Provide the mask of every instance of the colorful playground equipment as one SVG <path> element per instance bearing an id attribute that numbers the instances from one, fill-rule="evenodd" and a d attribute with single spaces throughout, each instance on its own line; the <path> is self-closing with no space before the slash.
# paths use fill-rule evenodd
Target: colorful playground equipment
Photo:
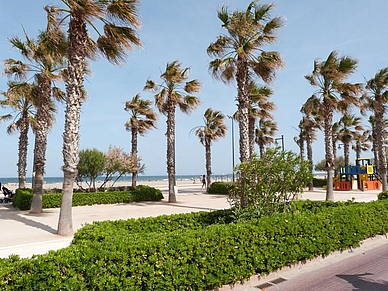
<path id="1" fill-rule="evenodd" d="M 339 190 L 348 191 L 354 189 L 358 189 L 363 191 L 372 190 L 377 190 L 381 189 L 382 182 L 381 175 L 377 171 L 376 167 L 372 163 L 372 159 L 368 158 L 356 158 L 356 166 L 339 166 L 338 169 L 337 176 L 333 179 L 334 185 L 335 190 Z"/>

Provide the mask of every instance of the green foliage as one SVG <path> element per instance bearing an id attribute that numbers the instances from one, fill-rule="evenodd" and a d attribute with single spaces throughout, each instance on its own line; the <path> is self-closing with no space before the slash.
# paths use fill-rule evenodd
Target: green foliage
<path id="1" fill-rule="evenodd" d="M 19 188 L 20 189 L 16 189 L 15 194 L 12 201 L 13 206 L 14 206 L 20 209 L 21 210 L 29 210 L 31 207 L 32 197 L 33 197 L 32 193 L 32 189 L 28 188 L 23 189 Z"/>
<path id="2" fill-rule="evenodd" d="M 315 170 L 318 171 L 326 171 L 326 159 L 324 159 L 320 161 L 315 165 Z M 343 156 L 340 156 L 335 158 L 334 164 L 336 168 L 342 165 L 342 166 L 345 165 L 345 161 Z"/>
<path id="3" fill-rule="evenodd" d="M 326 185 L 327 185 L 327 179 L 319 178 L 313 178 L 313 186 L 316 187 L 322 187 Z"/>
<path id="4" fill-rule="evenodd" d="M 280 212 L 285 212 L 288 208 L 290 202 L 294 200 L 296 195 L 302 192 L 304 187 L 313 178 L 310 169 L 310 163 L 307 161 L 302 161 L 298 155 L 289 151 L 282 151 L 278 148 L 274 149 L 268 148 L 260 159 L 254 157 L 248 162 L 240 164 L 237 168 L 240 173 L 240 177 L 233 188 L 230 191 L 229 198 L 231 205 L 235 207 L 236 213 L 239 216 L 258 217 L 270 215 Z"/>
<path id="5" fill-rule="evenodd" d="M 281 267 L 319 256 L 325 256 L 334 251 L 358 246 L 363 239 L 388 232 L 386 218 L 388 214 L 388 201 L 377 201 L 369 203 L 332 203 L 330 207 L 310 201 L 300 208 L 316 208 L 322 211 L 305 211 L 279 214 L 269 217 L 225 224 L 209 224 L 212 220 L 216 222 L 218 213 L 222 218 L 231 214 L 226 212 L 185 214 L 135 220 L 94 223 L 86 226 L 77 233 L 71 247 L 29 259 L 21 259 L 16 256 L 6 259 L 0 260 L 0 283 L 2 290 L 203 290 L 207 290 L 249 279 L 251 275 L 269 273 Z M 211 219 L 206 215 L 214 215 Z"/>
<path id="6" fill-rule="evenodd" d="M 218 182 L 214 182 L 209 186 L 208 193 L 211 194 L 224 194 L 228 195 L 230 190 L 233 186 L 233 183 L 228 182 L 224 182 L 216 181 Z"/>
<path id="7" fill-rule="evenodd" d="M 388 199 L 388 191 L 383 191 L 382 193 L 381 191 L 378 195 L 378 200 L 383 200 Z"/>
<path id="8" fill-rule="evenodd" d="M 106 204 L 127 203 L 145 201 L 160 201 L 163 197 L 162 192 L 158 189 L 143 185 L 138 185 L 135 190 L 102 192 L 90 193 L 75 193 L 74 192 L 72 206 L 78 206 L 100 204 Z M 31 208 L 32 194 L 32 189 L 18 189 L 13 200 L 13 205 L 21 210 L 27 210 Z M 44 194 L 42 197 L 42 208 L 57 208 L 61 206 L 62 194 Z"/>
<path id="9" fill-rule="evenodd" d="M 79 162 L 77 168 L 78 172 L 77 177 L 77 182 L 85 182 L 90 186 L 88 187 L 96 189 L 95 182 L 96 178 L 104 173 L 105 163 L 106 161 L 104 153 L 99 151 L 96 149 L 90 150 L 92 149 L 88 149 L 79 151 Z"/>

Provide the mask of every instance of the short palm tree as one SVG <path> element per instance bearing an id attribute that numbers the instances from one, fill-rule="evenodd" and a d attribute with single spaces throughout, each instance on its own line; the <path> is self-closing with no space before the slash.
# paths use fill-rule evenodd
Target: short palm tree
<path id="1" fill-rule="evenodd" d="M 204 125 L 196 128 L 195 133 L 198 136 L 201 143 L 205 148 L 206 169 L 207 179 L 207 191 L 211 183 L 211 176 L 212 172 L 211 167 L 211 145 L 213 141 L 217 141 L 220 138 L 225 137 L 226 133 L 226 126 L 224 120 L 226 116 L 219 111 L 211 109 L 213 108 L 208 108 L 204 114 Z"/>
<path id="2" fill-rule="evenodd" d="M 367 98 L 369 102 L 369 107 L 373 110 L 375 118 L 375 139 L 374 141 L 377 148 L 378 157 L 377 164 L 378 171 L 382 178 L 382 190 L 385 191 L 387 190 L 387 171 L 386 152 L 384 144 L 384 133 L 386 132 L 386 128 L 384 126 L 384 117 L 388 102 L 388 67 L 380 70 L 376 73 L 374 77 L 367 81 L 366 88 L 367 93 Z"/>
<path id="3" fill-rule="evenodd" d="M 269 119 L 261 118 L 263 119 L 259 119 L 258 126 L 255 131 L 255 142 L 258 144 L 259 148 L 260 157 L 263 157 L 265 148 L 265 146 L 269 145 L 275 142 L 275 141 L 274 137 L 277 130 L 278 130 L 276 122 L 270 119 Z"/>
<path id="4" fill-rule="evenodd" d="M 53 19 L 65 20 L 69 18 L 68 35 L 68 45 L 67 56 L 68 62 L 66 84 L 66 97 L 65 124 L 63 136 L 63 156 L 64 164 L 63 168 L 64 176 L 61 205 L 58 226 L 58 235 L 73 235 L 72 214 L 72 205 L 73 187 L 77 172 L 79 144 L 79 125 L 82 101 L 85 94 L 83 84 L 87 59 L 93 60 L 99 55 L 103 55 L 110 63 L 117 64 L 124 62 L 127 49 L 131 50 L 135 46 L 141 46 L 136 30 L 141 23 L 138 17 L 138 0 L 129 1 L 125 0 L 60 0 L 66 7 L 62 9 L 54 6 L 47 6 L 46 10 L 51 13 Z M 100 21 L 103 26 L 103 32 L 98 31 L 94 34 L 88 33 L 88 27 L 95 31 L 99 27 L 94 21 Z M 59 12 L 65 13 L 64 18 L 58 17 Z M 92 38 L 95 36 L 99 37 L 96 41 Z"/>
<path id="5" fill-rule="evenodd" d="M 259 86 L 252 80 L 249 85 L 249 94 L 250 106 L 248 120 L 249 118 L 249 142 L 250 156 L 254 155 L 255 135 L 255 128 L 257 119 L 272 119 L 274 118 L 271 112 L 276 108 L 275 104 L 269 100 L 273 93 L 271 89 L 265 86 Z"/>
<path id="6" fill-rule="evenodd" d="M 55 109 L 52 97 L 56 100 L 64 100 L 64 93 L 59 87 L 55 86 L 55 81 L 61 81 L 63 78 L 63 71 L 65 63 L 65 56 L 67 44 L 65 35 L 61 29 L 54 24 L 49 23 L 46 31 L 41 32 L 36 40 L 31 39 L 26 33 L 24 41 L 16 37 L 10 39 L 11 44 L 22 54 L 29 63 L 22 66 L 20 61 L 9 59 L 5 61 L 6 71 L 9 74 L 23 76 L 26 78 L 28 73 L 34 73 L 35 82 L 38 89 L 36 101 L 36 122 L 34 130 L 35 135 L 33 177 L 33 196 L 30 213 L 39 213 L 43 211 L 42 202 L 44 171 L 46 160 L 47 138 L 49 128 L 53 125 Z"/>
<path id="7" fill-rule="evenodd" d="M 321 100 L 321 107 L 324 127 L 325 145 L 325 151 L 327 178 L 326 200 L 334 200 L 333 187 L 333 172 L 334 168 L 333 145 L 332 127 L 333 113 L 337 111 L 345 112 L 352 105 L 358 105 L 359 101 L 358 97 L 361 90 L 361 85 L 345 82 L 348 77 L 354 73 L 357 67 L 357 60 L 345 56 L 340 58 L 337 52 L 333 50 L 325 61 L 321 61 L 315 60 L 312 74 L 305 76 L 311 85 L 318 88 L 315 96 Z"/>
<path id="8" fill-rule="evenodd" d="M 361 118 L 354 115 L 345 114 L 341 118 L 339 122 L 340 127 L 339 131 L 338 136 L 339 141 L 343 143 L 344 147 L 344 157 L 345 165 L 350 165 L 350 149 L 352 142 L 356 140 L 356 139 L 364 130 Z"/>
<path id="9" fill-rule="evenodd" d="M 19 130 L 18 153 L 18 180 L 19 188 L 24 188 L 26 181 L 27 162 L 28 142 L 28 135 L 29 129 L 34 122 L 35 111 L 33 97 L 34 95 L 32 91 L 34 89 L 33 85 L 26 83 L 19 83 L 9 82 L 8 85 L 9 88 L 7 92 L 1 92 L 6 99 L 0 100 L 0 106 L 4 108 L 8 108 L 12 109 L 13 113 L 0 116 L 0 122 L 12 119 L 12 121 L 7 128 L 7 133 L 12 133 Z"/>
<path id="10" fill-rule="evenodd" d="M 223 34 L 219 36 L 216 41 L 210 44 L 207 50 L 208 55 L 215 58 L 209 63 L 209 70 L 214 77 L 226 83 L 236 81 L 237 85 L 238 118 L 240 139 L 239 143 L 240 147 L 240 162 L 246 161 L 250 158 L 249 141 L 249 111 L 250 107 L 249 98 L 249 82 L 255 76 L 260 77 L 265 83 L 269 83 L 274 79 L 276 69 L 280 68 L 283 64 L 279 52 L 267 52 L 263 50 L 262 46 L 275 42 L 277 38 L 276 33 L 279 28 L 283 26 L 283 20 L 279 17 L 270 17 L 274 6 L 273 4 L 265 4 L 261 5 L 256 0 L 250 3 L 245 11 L 237 11 L 230 13 L 225 5 L 218 12 L 218 17 L 222 23 L 222 27 L 227 30 L 227 35 Z"/>
<path id="11" fill-rule="evenodd" d="M 169 202 L 176 202 L 176 197 L 174 189 L 176 185 L 175 172 L 175 111 L 177 106 L 183 113 L 188 114 L 200 104 L 199 98 L 190 94 L 199 92 L 201 86 L 199 80 L 193 80 L 187 81 L 189 78 L 189 68 L 181 68 L 181 63 L 177 61 L 172 62 L 167 64 L 165 72 L 160 76 L 163 82 L 160 85 L 151 80 L 147 80 L 144 90 L 149 91 L 156 92 L 155 99 L 155 103 L 160 113 L 161 113 L 167 117 L 167 130 L 166 134 L 167 140 L 167 169 L 169 185 Z"/>
<path id="12" fill-rule="evenodd" d="M 138 157 L 138 152 L 137 148 L 138 142 L 138 134 L 144 136 L 149 129 L 156 128 L 156 124 L 157 118 L 156 114 L 151 107 L 152 102 L 148 100 L 144 100 L 140 98 L 140 94 L 136 94 L 131 100 L 126 102 L 124 110 L 130 113 L 130 118 L 125 124 L 126 130 L 131 132 L 131 155 L 136 161 Z M 132 187 L 136 187 L 136 180 L 138 173 L 138 169 L 140 165 L 132 172 Z"/>

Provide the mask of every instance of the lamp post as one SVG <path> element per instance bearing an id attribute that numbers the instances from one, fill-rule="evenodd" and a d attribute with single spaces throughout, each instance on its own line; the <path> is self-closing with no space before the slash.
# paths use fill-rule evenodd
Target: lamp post
<path id="1" fill-rule="evenodd" d="M 232 154 L 232 178 L 233 184 L 235 181 L 235 174 L 234 170 L 235 166 L 235 162 L 234 151 L 235 153 L 234 146 L 234 120 L 233 116 L 227 115 L 228 118 L 231 119 L 232 138 L 231 142 Z"/>
<path id="2" fill-rule="evenodd" d="M 280 135 L 282 136 L 278 138 L 275 138 L 275 141 L 277 145 L 277 141 L 280 140 L 281 140 L 282 150 L 283 152 L 285 150 L 284 145 L 284 135 Z"/>

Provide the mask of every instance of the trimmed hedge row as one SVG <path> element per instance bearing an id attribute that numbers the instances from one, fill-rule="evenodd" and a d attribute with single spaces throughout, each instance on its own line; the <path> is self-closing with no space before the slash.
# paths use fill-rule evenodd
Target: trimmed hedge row
<path id="1" fill-rule="evenodd" d="M 218 182 L 214 182 L 209 186 L 208 193 L 213 194 L 224 194 L 228 195 L 229 194 L 229 190 L 233 187 L 233 183 L 229 182 L 224 182 L 216 181 Z"/>
<path id="2" fill-rule="evenodd" d="M 99 204 L 104 204 L 127 203 L 145 201 L 159 201 L 163 199 L 162 192 L 158 189 L 144 185 L 138 185 L 135 190 L 121 191 L 123 192 L 115 191 L 84 193 L 73 193 L 73 206 L 79 206 Z M 21 210 L 27 210 L 31 208 L 32 194 L 32 189 L 17 189 L 13 201 L 13 205 Z M 43 194 L 42 199 L 42 204 L 43 208 L 57 208 L 61 206 L 62 194 L 56 194 Z"/>
<path id="3" fill-rule="evenodd" d="M 84 239 L 76 241 L 68 248 L 30 259 L 20 259 L 16 257 L 6 260 L 0 260 L 0 285 L 3 290 L 160 290 L 204 290 L 216 288 L 222 285 L 242 281 L 257 273 L 267 273 L 291 263 L 324 255 L 336 250 L 342 250 L 359 245 L 363 239 L 388 232 L 388 224 L 386 220 L 388 213 L 388 200 L 347 205 L 328 208 L 324 211 L 281 214 L 273 217 L 227 224 L 211 225 L 196 229 L 177 229 L 173 231 L 140 233 L 136 232 L 131 234 L 131 228 L 126 232 L 120 232 L 98 239 Z M 102 233 L 104 229 L 95 230 Z"/>

